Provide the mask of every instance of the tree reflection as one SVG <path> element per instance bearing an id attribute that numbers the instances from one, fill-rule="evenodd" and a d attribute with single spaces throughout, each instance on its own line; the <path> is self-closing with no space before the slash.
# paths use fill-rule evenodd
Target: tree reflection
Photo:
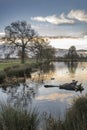
<path id="1" fill-rule="evenodd" d="M 40 65 L 40 70 L 44 72 L 42 73 L 48 73 L 50 70 L 53 71 L 55 70 L 55 68 L 54 64 L 50 62 L 51 63 L 46 63 L 48 62 L 45 63 Z"/>
<path id="2" fill-rule="evenodd" d="M 66 66 L 67 64 L 68 69 L 71 74 L 75 74 L 76 70 L 78 66 L 78 62 L 65 62 Z"/>
<path id="3" fill-rule="evenodd" d="M 48 76 L 49 74 L 50 76 L 50 72 L 52 74 L 55 70 L 54 64 L 53 63 L 49 64 L 45 63 L 47 64 L 42 64 L 39 66 L 39 70 L 34 74 L 33 73 L 31 80 L 33 81 L 31 82 L 36 82 L 41 85 L 42 85 Z M 51 76 L 52 78 L 52 75 Z"/>
<path id="4" fill-rule="evenodd" d="M 11 104 L 16 107 L 21 106 L 23 107 L 21 108 L 27 108 L 29 104 L 31 104 L 33 100 L 34 99 L 37 92 L 38 91 L 36 87 L 35 88 L 35 84 L 34 83 L 34 87 L 29 87 L 29 84 L 28 86 L 25 82 L 24 84 L 20 84 L 19 86 L 12 87 L 8 87 L 6 91 L 7 95 L 8 95 L 7 100 L 8 103 Z"/>

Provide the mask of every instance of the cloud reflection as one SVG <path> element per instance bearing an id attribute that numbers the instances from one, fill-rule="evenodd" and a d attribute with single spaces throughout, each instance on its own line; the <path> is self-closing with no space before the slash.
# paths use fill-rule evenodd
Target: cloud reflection
<path id="1" fill-rule="evenodd" d="M 67 98 L 71 97 L 72 95 L 72 93 L 52 93 L 54 94 L 44 95 L 36 97 L 36 100 L 48 100 L 53 101 L 58 100 L 63 101 Z"/>

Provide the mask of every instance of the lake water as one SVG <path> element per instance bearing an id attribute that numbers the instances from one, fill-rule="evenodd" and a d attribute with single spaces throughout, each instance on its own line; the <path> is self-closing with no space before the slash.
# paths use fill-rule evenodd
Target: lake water
<path id="1" fill-rule="evenodd" d="M 5 89 L 0 88 L 0 98 L 1 102 L 7 102 L 15 106 L 19 104 L 28 109 L 30 106 L 38 108 L 39 112 L 43 113 L 45 112 L 50 113 L 54 116 L 63 118 L 65 113 L 67 110 L 72 104 L 73 99 L 76 97 L 83 95 L 87 93 L 87 64 L 86 62 L 76 63 L 76 62 L 72 64 L 70 63 L 56 62 L 54 62 L 48 66 L 46 65 L 41 67 L 41 69 L 36 72 L 32 73 L 32 77 L 31 79 L 27 79 L 26 84 L 21 84 L 17 86 L 13 87 L 9 87 Z M 47 88 L 44 87 L 44 85 L 61 85 L 65 83 L 69 83 L 73 81 L 71 80 L 77 80 L 79 85 L 81 82 L 84 88 L 85 89 L 81 92 L 83 93 L 67 90 L 59 89 L 59 87 Z"/>

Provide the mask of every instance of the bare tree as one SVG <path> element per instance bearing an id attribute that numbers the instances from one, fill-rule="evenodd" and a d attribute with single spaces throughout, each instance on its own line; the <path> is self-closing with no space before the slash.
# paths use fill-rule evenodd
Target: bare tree
<path id="1" fill-rule="evenodd" d="M 39 59 L 40 61 L 44 60 L 48 60 L 49 62 L 49 60 L 54 58 L 55 56 L 55 50 L 50 44 L 49 46 L 49 42 L 46 40 L 42 38 L 37 38 L 39 39 L 34 39 L 36 40 L 32 43 L 30 49 L 31 47 L 32 54 L 33 52 L 38 62 Z"/>
<path id="2" fill-rule="evenodd" d="M 5 38 L 7 43 L 9 43 L 13 44 L 18 47 L 21 48 L 21 53 L 22 51 L 21 58 L 21 62 L 24 63 L 25 61 L 25 53 L 27 46 L 28 48 L 30 43 L 31 44 L 33 40 L 33 39 L 37 37 L 37 32 L 36 34 L 35 30 L 32 29 L 31 25 L 26 23 L 26 21 L 16 21 L 18 22 L 14 22 L 10 24 L 10 25 L 5 28 Z"/>

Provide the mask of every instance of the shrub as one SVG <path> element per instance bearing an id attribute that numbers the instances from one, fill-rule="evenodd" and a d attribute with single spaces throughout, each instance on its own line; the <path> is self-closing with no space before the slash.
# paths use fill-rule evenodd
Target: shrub
<path id="1" fill-rule="evenodd" d="M 21 66 L 19 65 L 16 65 L 12 66 L 12 68 L 19 68 Z"/>
<path id="2" fill-rule="evenodd" d="M 28 78 L 29 77 L 31 76 L 32 69 L 33 68 L 29 66 L 31 65 L 25 64 L 25 65 L 21 67 L 24 69 L 24 72 Z"/>
<path id="3" fill-rule="evenodd" d="M 6 73 L 4 71 L 0 71 L 0 84 L 2 84 L 3 83 L 6 76 Z"/>
<path id="4" fill-rule="evenodd" d="M 79 98 L 74 100 L 74 101 L 71 108 L 66 112 L 65 120 L 63 121 L 62 122 L 60 118 L 58 119 L 53 118 L 51 115 L 46 115 L 45 118 L 45 122 L 43 130 L 87 130 L 87 96 L 82 96 L 84 97 L 79 97 Z"/>
<path id="5" fill-rule="evenodd" d="M 27 77 L 31 76 L 31 68 L 27 67 L 19 66 L 21 67 L 15 68 L 14 67 L 8 70 L 7 72 L 7 76 L 10 77 L 15 77 L 13 76 L 18 77 L 24 77 L 25 73 Z"/>
<path id="6" fill-rule="evenodd" d="M 65 123 L 65 126 L 69 128 L 71 130 L 81 130 L 79 129 L 83 130 L 87 130 L 87 96 L 82 96 L 84 97 L 80 97 L 77 99 L 75 99 L 71 108 L 71 110 L 70 108 L 66 115 L 66 119 L 64 125 Z"/>
<path id="7" fill-rule="evenodd" d="M 1 106 L 0 115 L 0 130 L 37 130 L 38 128 L 39 120 L 37 111 L 35 109 L 32 111 L 30 110 L 29 112 L 25 110 L 17 108 L 12 107 L 7 105 L 3 105 Z"/>
<path id="8" fill-rule="evenodd" d="M 41 130 L 63 130 L 63 123 L 60 119 L 56 119 L 50 114 L 47 115 L 46 113 L 45 117 L 43 114 L 44 119 L 43 117 L 44 121 L 43 119 L 44 125 L 42 127 L 44 128 Z"/>
<path id="9" fill-rule="evenodd" d="M 38 62 L 34 62 L 30 64 L 26 64 L 27 67 L 30 66 L 30 68 L 38 68 L 39 67 L 39 63 Z"/>
<path id="10" fill-rule="evenodd" d="M 8 67 L 4 68 L 4 71 L 7 72 L 11 69 L 11 67 Z"/>

